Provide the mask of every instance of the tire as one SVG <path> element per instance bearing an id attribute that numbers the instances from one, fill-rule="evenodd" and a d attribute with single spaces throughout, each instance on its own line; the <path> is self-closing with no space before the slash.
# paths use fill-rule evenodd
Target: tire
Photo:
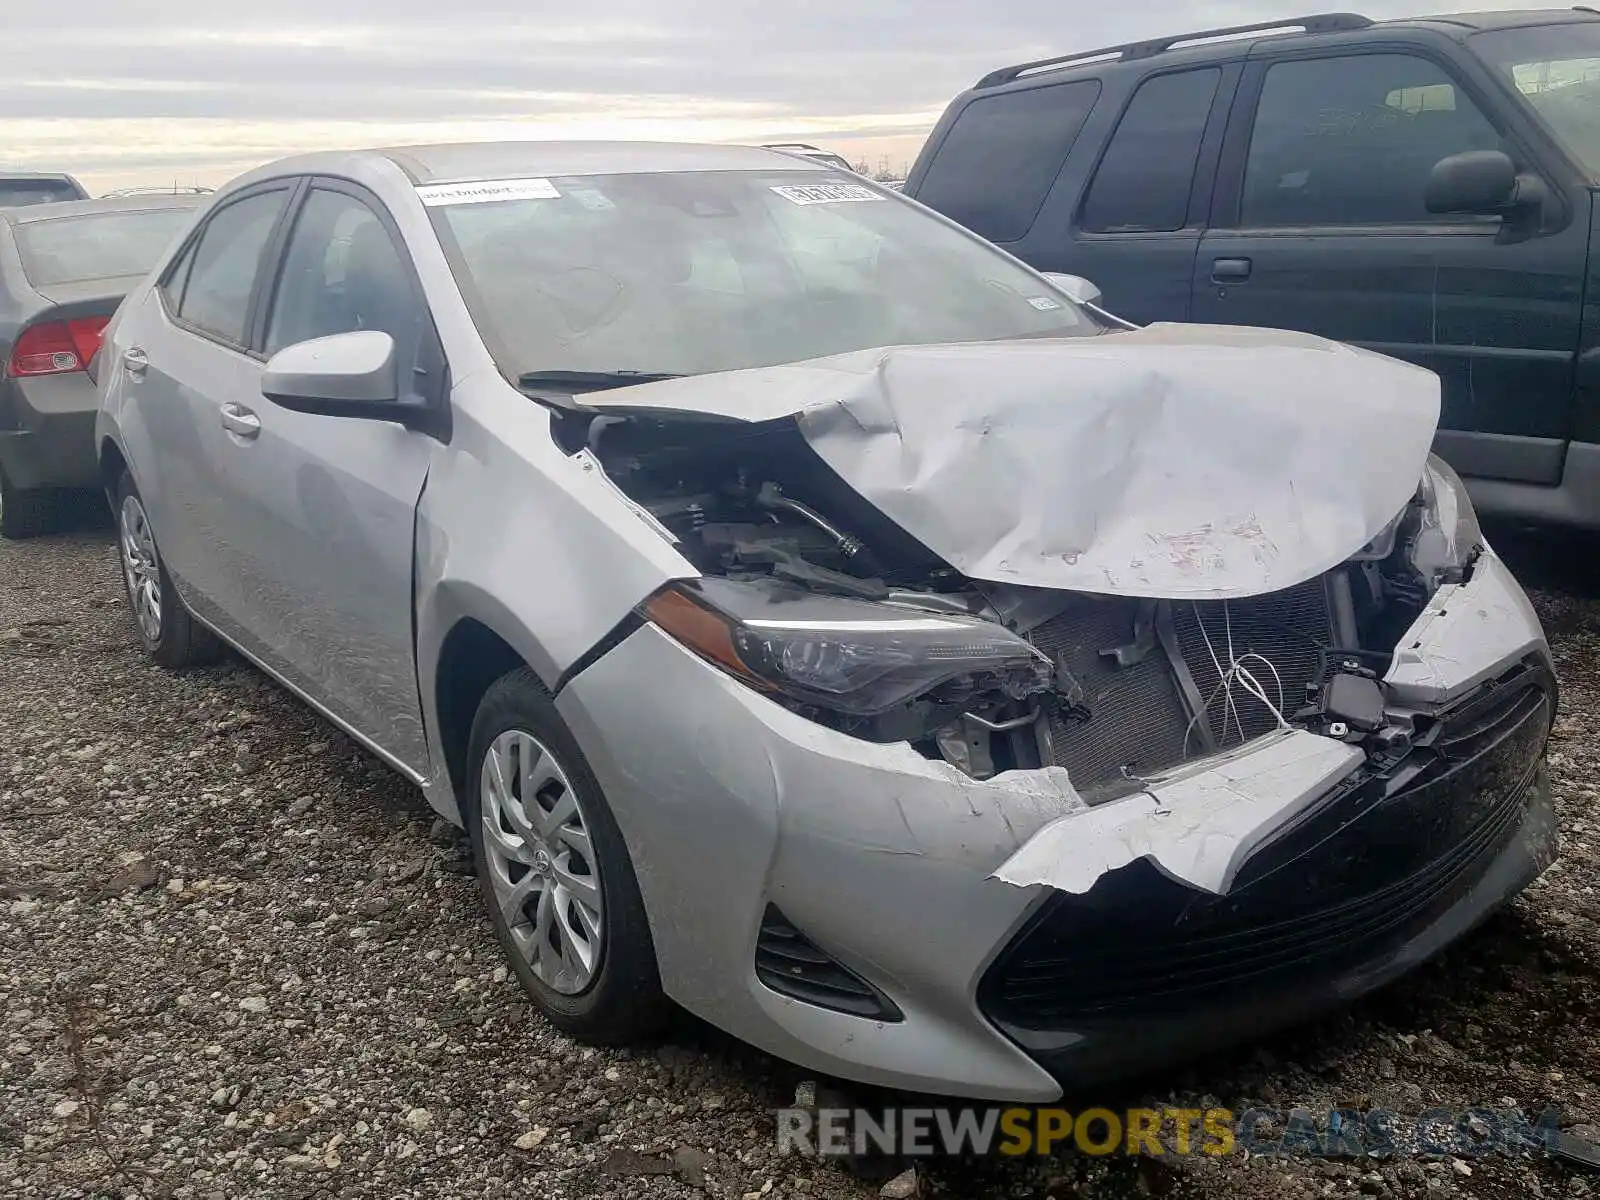
<path id="1" fill-rule="evenodd" d="M 466 792 L 461 803 L 490 920 L 513 971 L 536 1006 L 561 1031 L 592 1044 L 621 1044 L 645 1038 L 659 1029 L 670 1009 L 661 988 L 648 922 L 627 848 L 591 769 L 544 687 L 530 669 L 522 668 L 502 676 L 487 691 L 477 711 L 470 736 Z M 521 780 L 532 779 L 538 818 L 529 817 Z M 584 898 L 599 897 L 598 913 Z M 491 752 L 500 770 L 490 768 Z"/>
<path id="2" fill-rule="evenodd" d="M 55 492 L 47 490 L 25 490 L 14 488 L 0 470 L 0 536 L 10 540 L 30 538 L 52 531 L 56 526 L 58 518 L 58 498 Z"/>
<path id="3" fill-rule="evenodd" d="M 125 470 L 118 480 L 113 517 L 116 525 L 119 560 L 131 616 L 147 653 L 157 665 L 176 670 L 213 663 L 222 655 L 222 644 L 211 631 L 198 623 L 185 607 L 160 556 L 150 523 L 130 474 Z"/>

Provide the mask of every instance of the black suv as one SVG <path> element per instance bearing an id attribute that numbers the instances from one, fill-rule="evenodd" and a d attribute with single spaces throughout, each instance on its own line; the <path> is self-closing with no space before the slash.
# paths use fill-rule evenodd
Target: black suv
<path id="1" fill-rule="evenodd" d="M 950 104 L 911 171 L 904 192 L 1003 246 L 1038 269 L 1089 277 L 1103 289 L 1105 306 L 1131 320 L 1268 325 L 1309 331 L 1417 362 L 1441 375 L 1444 398 L 1438 449 L 1465 477 L 1484 511 L 1600 529 L 1600 265 L 1593 247 L 1600 172 L 1600 10 L 1579 9 L 1374 21 L 1349 13 L 1214 30 L 1070 55 L 996 70 Z"/>

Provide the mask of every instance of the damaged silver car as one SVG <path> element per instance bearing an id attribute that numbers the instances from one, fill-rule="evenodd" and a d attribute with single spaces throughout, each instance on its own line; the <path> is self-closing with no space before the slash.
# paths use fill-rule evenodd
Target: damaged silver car
<path id="1" fill-rule="evenodd" d="M 1171 325 L 1132 330 L 942 218 L 868 181 L 761 149 L 523 142 L 285 159 L 225 187 L 168 262 L 130 296 L 106 337 L 97 440 L 138 632 L 158 663 L 183 667 L 231 644 L 388 762 L 471 835 L 492 920 L 518 978 L 552 1023 L 581 1038 L 616 1041 L 650 1031 L 672 1001 L 776 1055 L 845 1078 L 972 1097 L 1038 1102 L 1294 1021 L 1380 986 L 1458 937 L 1540 874 L 1557 850 L 1544 758 L 1557 690 L 1539 620 L 1479 529 L 1459 479 L 1429 452 L 1440 404 L 1433 374 L 1297 333 Z"/>

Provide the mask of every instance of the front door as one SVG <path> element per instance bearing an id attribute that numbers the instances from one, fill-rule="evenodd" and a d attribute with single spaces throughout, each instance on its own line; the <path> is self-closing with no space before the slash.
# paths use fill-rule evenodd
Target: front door
<path id="1" fill-rule="evenodd" d="M 232 536 L 248 559 L 257 585 L 242 618 L 265 663 L 401 765 L 421 775 L 427 763 L 417 685 L 412 617 L 415 513 L 436 441 L 394 422 L 315 415 L 283 409 L 262 397 L 258 373 L 255 392 L 229 439 L 224 467 Z M 400 394 L 443 387 L 442 358 L 408 258 L 387 214 L 373 196 L 343 181 L 313 181 L 298 203 L 279 261 L 263 288 L 260 352 L 265 361 L 283 346 L 361 328 L 382 330 L 395 338 Z"/>
<path id="2" fill-rule="evenodd" d="M 1464 474 L 1532 483 L 1559 483 L 1569 431 L 1589 220 L 1587 193 L 1566 197 L 1555 187 L 1541 221 L 1525 224 L 1496 217 L 1446 217 L 1427 213 L 1423 197 L 1432 166 L 1446 156 L 1475 149 L 1504 149 L 1524 171 L 1540 171 L 1516 133 L 1491 116 L 1484 90 L 1424 49 L 1385 49 L 1380 52 L 1277 55 L 1251 63 L 1229 129 L 1211 230 L 1202 238 L 1195 266 L 1192 317 L 1199 322 L 1262 325 L 1308 331 L 1403 358 L 1436 371 L 1444 384 L 1438 449 Z"/>

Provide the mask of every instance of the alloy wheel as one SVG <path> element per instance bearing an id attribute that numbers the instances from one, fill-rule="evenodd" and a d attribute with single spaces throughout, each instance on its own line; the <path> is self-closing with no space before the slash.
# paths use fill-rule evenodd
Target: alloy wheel
<path id="1" fill-rule="evenodd" d="M 163 601 L 159 562 L 148 518 L 137 496 L 129 495 L 122 500 L 119 516 L 119 541 L 122 563 L 129 595 L 139 626 L 147 641 L 153 643 L 160 639 Z"/>
<path id="2" fill-rule="evenodd" d="M 497 736 L 486 753 L 481 772 L 480 814 L 483 848 L 494 899 L 512 941 L 537 978 L 557 993 L 573 995 L 586 990 L 599 968 L 604 928 L 601 882 L 585 814 L 564 769 L 549 748 L 531 734 L 513 728 Z"/>

